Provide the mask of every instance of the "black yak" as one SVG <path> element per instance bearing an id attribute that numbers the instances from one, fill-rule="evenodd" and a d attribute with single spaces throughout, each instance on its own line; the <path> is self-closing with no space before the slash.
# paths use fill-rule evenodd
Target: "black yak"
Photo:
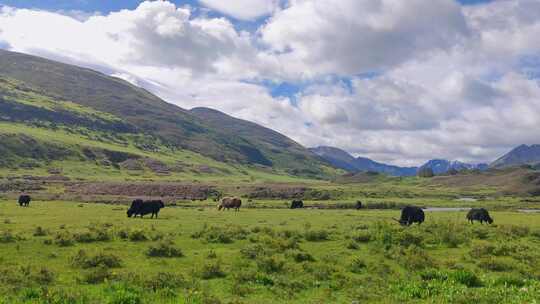
<path id="1" fill-rule="evenodd" d="M 424 212 L 420 207 L 410 206 L 405 206 L 401 211 L 401 217 L 399 220 L 395 219 L 397 221 L 402 225 L 405 226 L 409 226 L 415 223 L 422 224 L 420 223 L 424 222 L 425 216 Z"/>
<path id="2" fill-rule="evenodd" d="M 361 201 L 358 200 L 355 205 L 355 209 L 359 210 L 362 209 L 363 206 Z"/>
<path id="3" fill-rule="evenodd" d="M 28 207 L 31 200 L 31 197 L 28 195 L 20 195 L 18 201 L 19 205 L 21 206 Z"/>
<path id="4" fill-rule="evenodd" d="M 144 215 L 152 213 L 151 218 L 158 217 L 158 212 L 159 214 L 160 209 L 165 207 L 163 201 L 159 200 L 154 200 L 144 201 L 140 199 L 135 199 L 132 203 L 130 207 L 127 212 L 127 217 L 137 217 L 137 215 L 141 215 L 141 219 Z"/>
<path id="5" fill-rule="evenodd" d="M 218 206 L 218 210 L 228 210 L 231 208 L 235 209 L 235 211 L 239 211 L 240 208 L 242 203 L 241 199 L 237 198 L 233 198 L 227 197 L 228 198 L 223 198 L 221 202 Z"/>
<path id="6" fill-rule="evenodd" d="M 468 221 L 472 224 L 475 221 L 480 221 L 481 225 L 485 222 L 492 224 L 494 220 L 490 217 L 489 213 L 486 209 L 482 208 L 476 208 L 478 209 L 472 208 L 468 213 L 466 217 Z"/>
<path id="7" fill-rule="evenodd" d="M 294 200 L 291 202 L 290 209 L 300 209 L 304 207 L 303 201 L 301 200 Z"/>

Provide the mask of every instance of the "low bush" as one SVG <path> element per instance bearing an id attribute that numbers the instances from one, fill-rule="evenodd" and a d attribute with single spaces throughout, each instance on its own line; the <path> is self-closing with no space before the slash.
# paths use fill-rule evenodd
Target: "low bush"
<path id="1" fill-rule="evenodd" d="M 525 286 L 527 282 L 526 281 L 523 277 L 517 274 L 513 274 L 512 273 L 508 274 L 504 274 L 496 279 L 495 278 L 494 285 L 497 286 L 501 286 L 508 287 L 512 286 L 521 288 Z"/>
<path id="2" fill-rule="evenodd" d="M 476 274 L 470 271 L 466 270 L 456 270 L 458 271 L 451 272 L 449 276 L 449 278 L 453 281 L 457 283 L 462 284 L 468 287 L 480 287 L 483 285 L 482 282 Z"/>
<path id="3" fill-rule="evenodd" d="M 372 239 L 372 235 L 367 231 L 360 231 L 355 233 L 350 237 L 355 241 L 361 243 L 366 243 L 371 241 Z"/>
<path id="4" fill-rule="evenodd" d="M 0 243 L 11 243 L 15 242 L 19 240 L 19 238 L 10 231 L 8 230 L 0 232 Z"/>
<path id="5" fill-rule="evenodd" d="M 472 247 L 469 251 L 470 256 L 474 258 L 480 258 L 486 256 L 493 255 L 494 252 L 496 248 L 495 245 L 485 241 L 481 241 L 477 242 L 474 242 L 471 247 Z"/>
<path id="6" fill-rule="evenodd" d="M 95 255 L 88 255 L 85 250 L 79 250 L 77 254 L 71 258 L 71 262 L 73 266 L 78 267 L 85 268 L 83 269 L 90 268 L 102 267 L 109 268 L 117 268 L 122 266 L 121 259 L 115 255 L 111 254 L 108 254 L 101 252 Z"/>
<path id="7" fill-rule="evenodd" d="M 329 240 L 330 234 L 327 230 L 307 230 L 304 234 L 304 236 L 307 241 L 314 242 L 325 241 Z"/>
<path id="8" fill-rule="evenodd" d="M 314 257 L 310 254 L 309 253 L 298 250 L 294 250 L 287 252 L 287 257 L 289 257 L 293 259 L 294 261 L 299 263 L 304 262 L 311 262 L 315 261 Z"/>
<path id="9" fill-rule="evenodd" d="M 361 247 L 359 245 L 356 241 L 349 241 L 346 246 L 347 249 L 356 250 L 357 250 Z"/>
<path id="10" fill-rule="evenodd" d="M 275 273 L 280 272 L 284 269 L 286 262 L 281 256 L 276 255 L 273 255 L 269 256 L 264 256 L 258 259 L 257 260 L 257 266 L 259 270 L 264 272 L 267 273 Z"/>
<path id="11" fill-rule="evenodd" d="M 187 284 L 184 277 L 180 274 L 167 272 L 158 272 L 158 273 L 150 277 L 144 281 L 144 287 L 153 290 L 151 291 L 156 291 L 162 289 L 174 289 L 185 286 Z"/>
<path id="12" fill-rule="evenodd" d="M 37 226 L 34 231 L 33 236 L 37 237 L 46 236 L 48 235 L 48 231 L 42 227 L 41 226 Z"/>
<path id="13" fill-rule="evenodd" d="M 519 238 L 526 237 L 530 232 L 530 228 L 526 226 L 510 225 L 503 225 L 498 227 L 498 232 L 504 236 L 504 237 Z"/>
<path id="14" fill-rule="evenodd" d="M 236 225 L 227 225 L 223 227 L 213 226 L 209 227 L 205 225 L 200 231 L 193 233 L 191 237 L 197 239 L 202 239 L 208 243 L 213 243 L 228 244 L 234 242 L 234 240 L 241 240 L 246 239 L 250 232 L 241 227 Z"/>
<path id="15" fill-rule="evenodd" d="M 106 267 L 102 266 L 95 268 L 93 268 L 83 273 L 82 278 L 79 280 L 85 283 L 92 284 L 98 284 L 102 283 L 107 280 L 110 280 L 114 278 L 114 276 L 110 270 Z"/>
<path id="16" fill-rule="evenodd" d="M 405 268 L 409 270 L 416 271 L 425 270 L 423 269 L 433 268 L 435 265 L 435 261 L 430 257 L 426 251 L 419 247 L 415 246 L 412 246 L 405 249 L 400 252 L 399 263 Z"/>
<path id="17" fill-rule="evenodd" d="M 144 291 L 136 287 L 125 284 L 121 284 L 117 283 L 112 285 L 109 289 L 109 295 L 107 303 L 112 304 L 143 304 L 143 297 Z"/>
<path id="18" fill-rule="evenodd" d="M 72 246 L 75 244 L 75 240 L 73 238 L 71 234 L 66 231 L 59 233 L 57 233 L 54 238 L 54 243 L 59 246 L 61 247 L 65 247 Z"/>
<path id="19" fill-rule="evenodd" d="M 349 269 L 349 270 L 354 273 L 359 273 L 363 272 L 366 268 L 367 266 L 363 259 L 359 258 L 354 258 L 350 264 Z"/>
<path id="20" fill-rule="evenodd" d="M 486 270 L 497 272 L 511 271 L 515 268 L 513 264 L 509 261 L 501 258 L 491 257 L 487 257 L 489 258 L 485 258 L 481 259 L 478 263 L 478 266 L 483 269 Z"/>
<path id="21" fill-rule="evenodd" d="M 255 259 L 258 257 L 262 256 L 267 253 L 266 252 L 265 248 L 260 244 L 250 244 L 252 245 L 248 245 L 240 250 L 241 255 L 249 259 Z"/>
<path id="22" fill-rule="evenodd" d="M 413 246 L 422 247 L 423 245 L 423 238 L 420 234 L 411 232 L 411 231 L 404 230 L 396 235 L 395 240 L 400 246 L 404 247 L 408 247 Z"/>
<path id="23" fill-rule="evenodd" d="M 53 283 L 56 277 L 56 274 L 51 270 L 45 267 L 41 267 L 33 276 L 33 280 L 41 285 L 47 285 Z"/>
<path id="24" fill-rule="evenodd" d="M 150 238 L 147 235 L 146 231 L 145 231 L 141 229 L 137 229 L 135 230 L 129 231 L 127 235 L 127 239 L 133 242 L 146 241 Z"/>
<path id="25" fill-rule="evenodd" d="M 181 249 L 177 247 L 174 246 L 174 243 L 169 241 L 170 242 L 161 242 L 155 245 L 151 245 L 146 252 L 146 255 L 150 257 L 163 257 L 168 258 L 179 257 L 183 257 L 184 255 Z"/>
<path id="26" fill-rule="evenodd" d="M 221 278 L 226 276 L 226 273 L 222 270 L 221 266 L 221 262 L 217 260 L 213 260 L 215 261 L 208 262 L 204 264 L 203 265 L 201 270 L 200 271 L 200 277 L 203 279 L 207 280 L 217 278 Z"/>

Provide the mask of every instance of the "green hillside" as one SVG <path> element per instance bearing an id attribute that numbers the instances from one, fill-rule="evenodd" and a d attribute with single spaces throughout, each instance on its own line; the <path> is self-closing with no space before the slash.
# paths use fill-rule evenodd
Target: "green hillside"
<path id="1" fill-rule="evenodd" d="M 246 122 L 235 129 L 221 128 L 212 121 L 165 102 L 144 90 L 119 79 L 108 77 L 100 73 L 31 56 L 0 50 L 0 169 L 4 171 L 31 171 L 35 174 L 40 170 L 62 167 L 64 173 L 76 176 L 77 172 L 86 178 L 117 177 L 137 179 L 152 178 L 166 179 L 185 178 L 197 180 L 228 177 L 237 180 L 253 181 L 260 178 L 272 180 L 291 179 L 298 177 L 320 178 L 334 173 L 333 169 L 326 166 L 307 150 L 279 133 L 269 130 L 273 137 L 287 144 L 273 145 L 261 144 L 260 137 L 250 135 L 248 130 L 266 129 L 255 124 Z"/>
<path id="2" fill-rule="evenodd" d="M 260 149 L 260 145 L 244 133 L 224 131 L 187 111 L 164 101 L 144 90 L 121 80 L 87 69 L 56 62 L 33 56 L 0 50 L 0 77 L 2 81 L 0 88 L 0 120 L 12 123 L 23 123 L 42 128 L 53 129 L 59 128 L 92 137 L 111 137 L 107 140 L 126 146 L 126 141 L 144 150 L 153 150 L 165 147 L 171 150 L 187 150 L 217 161 L 237 165 L 253 165 L 264 167 L 266 171 L 275 169 L 299 176 L 314 177 L 326 176 L 325 165 L 306 149 L 298 145 L 290 151 L 287 146 L 276 149 Z M 281 160 L 294 158 L 296 167 L 292 170 L 288 167 L 290 162 Z M 298 158 L 298 150 L 302 151 L 302 156 Z"/>

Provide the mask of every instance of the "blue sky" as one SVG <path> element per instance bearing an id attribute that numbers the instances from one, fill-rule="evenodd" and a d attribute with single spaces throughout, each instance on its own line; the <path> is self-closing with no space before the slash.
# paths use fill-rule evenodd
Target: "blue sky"
<path id="1" fill-rule="evenodd" d="M 537 132 L 540 114 L 540 2 L 532 0 L 460 0 L 461 7 L 450 0 L 383 1 L 381 7 L 368 0 L 330 0 L 296 1 L 277 13 L 276 0 L 198 0 L 142 3 L 134 0 L 95 1 L 83 0 L 0 0 L 0 5 L 11 6 L 13 10 L 0 10 L 0 47 L 92 68 L 144 87 L 167 101 L 187 109 L 199 106 L 212 107 L 237 117 L 253 121 L 276 130 L 307 146 L 327 145 L 339 147 L 355 155 L 399 165 L 418 165 L 430 158 L 454 159 L 471 162 L 489 162 L 515 146 L 540 142 Z M 187 11 L 175 9 L 186 4 L 190 7 Z M 97 12 L 101 17 L 89 17 Z M 65 15 L 81 17 L 76 20 Z M 210 8 L 202 8 L 203 1 Z"/>

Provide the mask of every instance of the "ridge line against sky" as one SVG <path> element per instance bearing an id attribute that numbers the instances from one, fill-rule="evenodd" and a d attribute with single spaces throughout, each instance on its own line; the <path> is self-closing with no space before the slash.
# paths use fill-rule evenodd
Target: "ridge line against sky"
<path id="1" fill-rule="evenodd" d="M 280 132 L 307 146 L 327 145 L 341 148 L 356 156 L 364 156 L 381 162 L 405 166 L 416 165 L 432 158 L 454 159 L 474 163 L 491 161 L 518 145 L 540 143 L 536 130 L 540 123 L 540 15 L 540 0 L 477 1 L 431 0 L 270 0 L 130 1 L 100 1 L 0 0 L 0 48 L 32 54 L 95 69 L 144 87 L 168 101 L 185 108 L 200 106 L 212 107 L 234 116 L 256 122 Z"/>

